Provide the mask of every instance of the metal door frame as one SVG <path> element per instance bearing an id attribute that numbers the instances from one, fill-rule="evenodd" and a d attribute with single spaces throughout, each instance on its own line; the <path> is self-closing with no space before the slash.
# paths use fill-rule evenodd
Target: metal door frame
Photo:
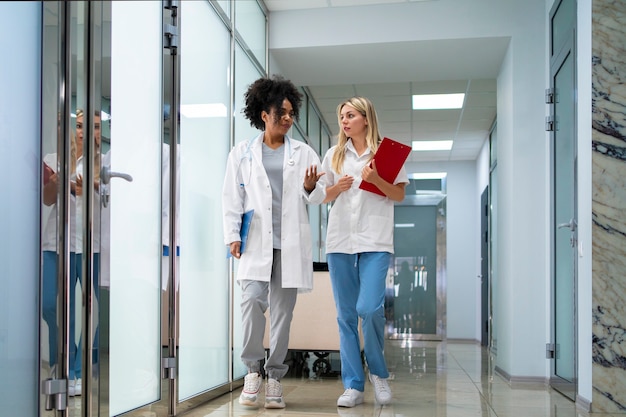
<path id="1" fill-rule="evenodd" d="M 555 168 L 554 162 L 555 144 L 555 138 L 558 122 L 555 118 L 555 106 L 558 99 L 554 99 L 550 106 L 550 120 L 553 124 L 550 136 L 550 149 L 551 163 L 550 167 L 551 189 L 550 205 L 551 209 L 551 226 L 550 230 L 551 254 L 551 292 L 552 296 L 551 309 L 551 340 L 546 349 L 548 358 L 551 362 L 550 386 L 575 402 L 578 389 L 577 375 L 578 371 L 578 351 L 577 347 L 578 337 L 577 325 L 578 319 L 577 299 L 576 295 L 578 291 L 578 266 L 577 257 L 573 255 L 573 280 L 574 294 L 572 294 L 574 310 L 573 346 L 574 362 L 573 366 L 574 374 L 573 381 L 568 381 L 556 375 L 556 350 L 555 346 L 556 340 L 556 277 L 555 273 L 556 267 L 555 240 L 556 242 L 555 230 L 557 221 L 554 211 L 555 203 L 554 190 Z M 576 25 L 575 20 L 570 28 L 563 28 L 570 32 L 566 40 L 560 45 L 553 45 L 553 22 L 560 6 L 567 0 L 557 0 L 550 11 L 550 88 L 553 93 L 555 88 L 554 80 L 568 57 L 572 56 L 574 80 L 577 76 L 575 42 L 576 36 Z M 576 135 L 576 126 L 573 127 L 574 154 L 573 158 L 574 166 L 574 187 L 573 218 L 576 223 L 578 219 L 577 166 L 578 157 Z M 573 233 L 573 239 L 577 243 L 577 228 Z M 574 122 L 576 119 L 576 109 L 574 105 Z M 572 250 L 576 251 L 576 243 Z"/>

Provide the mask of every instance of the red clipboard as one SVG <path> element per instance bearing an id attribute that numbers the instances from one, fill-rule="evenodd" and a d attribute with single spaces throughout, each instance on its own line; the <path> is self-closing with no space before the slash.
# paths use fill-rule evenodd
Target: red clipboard
<path id="1" fill-rule="evenodd" d="M 409 155 L 412 150 L 410 146 L 401 143 L 386 137 L 384 137 L 380 144 L 378 149 L 373 159 L 375 162 L 379 176 L 388 182 L 393 183 Z M 385 197 L 385 195 L 378 187 L 366 181 L 362 181 L 359 188 Z"/>

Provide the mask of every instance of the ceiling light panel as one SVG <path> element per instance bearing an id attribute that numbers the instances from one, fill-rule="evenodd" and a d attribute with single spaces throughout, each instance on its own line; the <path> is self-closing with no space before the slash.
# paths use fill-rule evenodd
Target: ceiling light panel
<path id="1" fill-rule="evenodd" d="M 462 109 L 465 96 L 464 92 L 455 94 L 435 94 L 413 95 L 412 99 L 413 109 L 417 110 L 452 109 Z"/>
<path id="2" fill-rule="evenodd" d="M 436 151 L 449 150 L 452 148 L 453 142 L 452 140 L 441 140 L 437 141 L 412 141 L 412 151 Z"/>

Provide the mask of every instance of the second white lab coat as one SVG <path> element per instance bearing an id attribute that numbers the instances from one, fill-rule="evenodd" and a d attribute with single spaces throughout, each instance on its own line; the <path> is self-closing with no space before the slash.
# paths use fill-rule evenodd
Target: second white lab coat
<path id="1" fill-rule="evenodd" d="M 272 204 L 272 194 L 269 180 L 262 162 L 262 148 L 263 132 L 255 138 L 238 144 L 229 153 L 223 187 L 223 212 L 224 242 L 227 246 L 232 242 L 240 240 L 241 215 L 251 209 L 255 210 L 250 227 L 246 248 L 239 261 L 236 280 L 247 280 L 270 281 L 273 257 Z M 313 287 L 312 250 L 311 229 L 306 204 L 319 204 L 325 199 L 325 192 L 319 181 L 314 190 L 309 194 L 304 190 L 304 177 L 308 166 L 315 165 L 321 170 L 320 159 L 316 152 L 305 143 L 285 137 L 284 147 L 281 241 L 282 287 L 287 288 L 297 288 L 302 292 L 310 291 Z"/>

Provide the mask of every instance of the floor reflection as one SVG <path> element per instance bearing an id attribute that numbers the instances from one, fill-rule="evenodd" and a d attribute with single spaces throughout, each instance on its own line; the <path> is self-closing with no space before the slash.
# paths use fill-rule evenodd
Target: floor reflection
<path id="1" fill-rule="evenodd" d="M 216 398 L 189 411 L 180 406 L 177 413 L 186 417 L 227 417 L 282 416 L 317 417 L 333 415 L 350 417 L 594 417 L 577 409 L 575 404 L 567 398 L 542 384 L 530 384 L 526 386 L 513 388 L 500 376 L 494 372 L 495 362 L 487 350 L 474 343 L 463 343 L 393 340 L 387 340 L 385 352 L 391 374 L 390 383 L 394 397 L 393 405 L 383 406 L 376 405 L 370 383 L 366 384 L 365 403 L 350 409 L 336 407 L 337 398 L 343 391 L 340 376 L 339 354 L 335 352 L 292 352 L 290 359 L 291 370 L 288 376 L 282 380 L 287 408 L 283 410 L 252 409 L 239 405 L 238 398 L 241 388 Z M 124 414 L 133 417 L 158 417 L 167 416 L 167 411 L 162 404 Z M 70 416 L 80 416 L 80 396 L 70 402 Z M 601 417 L 618 417 L 603 413 Z"/>

